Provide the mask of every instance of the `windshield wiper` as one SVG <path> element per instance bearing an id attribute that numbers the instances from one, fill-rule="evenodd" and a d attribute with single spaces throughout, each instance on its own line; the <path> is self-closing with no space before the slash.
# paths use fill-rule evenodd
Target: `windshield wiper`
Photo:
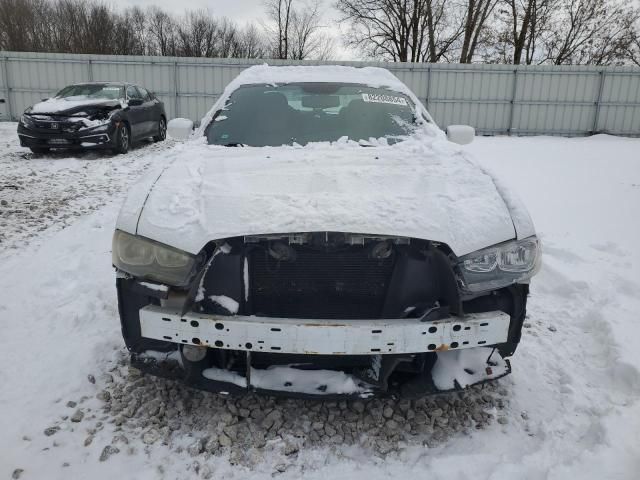
<path id="1" fill-rule="evenodd" d="M 223 146 L 228 147 L 244 147 L 245 145 L 241 143 L 226 143 L 228 144 L 223 144 Z"/>

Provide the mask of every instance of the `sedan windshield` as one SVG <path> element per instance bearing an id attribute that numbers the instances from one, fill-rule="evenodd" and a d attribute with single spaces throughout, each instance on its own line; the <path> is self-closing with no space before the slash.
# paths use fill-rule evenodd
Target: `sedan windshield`
<path id="1" fill-rule="evenodd" d="M 415 123 L 413 104 L 407 96 L 391 90 L 350 84 L 315 83 L 275 85 L 246 85 L 233 92 L 223 110 L 217 112 L 212 121 L 207 127 L 206 134 L 209 144 L 233 146 L 274 146 L 332 141 L 345 137 L 355 141 L 385 138 L 391 144 L 412 133 Z"/>
<path id="2" fill-rule="evenodd" d="M 124 90 L 123 86 L 115 84 L 79 84 L 66 87 L 56 94 L 56 98 L 64 98 L 70 100 L 101 99 L 105 99 L 116 100 L 124 97 Z"/>

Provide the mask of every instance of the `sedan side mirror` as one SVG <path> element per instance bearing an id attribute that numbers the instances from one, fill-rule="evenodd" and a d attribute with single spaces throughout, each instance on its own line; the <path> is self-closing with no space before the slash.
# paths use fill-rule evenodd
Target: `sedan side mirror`
<path id="1" fill-rule="evenodd" d="M 193 121 L 185 118 L 176 118 L 169 121 L 167 125 L 167 132 L 173 139 L 182 141 L 187 139 L 190 135 L 193 129 Z"/>
<path id="2" fill-rule="evenodd" d="M 449 141 L 456 143 L 460 145 L 464 145 L 468 144 L 472 142 L 475 136 L 475 130 L 473 127 L 465 125 L 449 125 L 446 130 L 447 137 Z"/>
<path id="3" fill-rule="evenodd" d="M 139 106 L 143 104 L 143 100 L 138 98 L 132 98 L 128 100 L 128 105 L 131 106 Z"/>

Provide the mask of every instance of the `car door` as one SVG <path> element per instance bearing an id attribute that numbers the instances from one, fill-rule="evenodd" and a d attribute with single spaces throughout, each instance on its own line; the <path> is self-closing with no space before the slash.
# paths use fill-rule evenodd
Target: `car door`
<path id="1" fill-rule="evenodd" d="M 143 105 L 145 112 L 144 111 L 145 119 L 145 136 L 152 136 L 157 134 L 157 129 L 159 117 L 157 114 L 156 102 L 145 88 L 138 86 L 136 86 L 144 101 Z"/>
<path id="2" fill-rule="evenodd" d="M 129 102 L 128 113 L 128 118 L 131 130 L 131 135 L 133 139 L 138 139 L 146 135 L 146 120 L 144 102 L 140 93 L 134 85 L 128 85 L 126 91 L 127 101 Z M 139 102 L 139 104 L 134 104 L 135 102 Z"/>

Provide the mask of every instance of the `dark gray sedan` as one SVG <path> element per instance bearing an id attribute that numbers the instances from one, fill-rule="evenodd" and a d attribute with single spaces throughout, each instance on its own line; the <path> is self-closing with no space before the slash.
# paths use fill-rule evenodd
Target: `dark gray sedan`
<path id="1" fill-rule="evenodd" d="M 65 87 L 54 96 L 28 108 L 21 117 L 18 127 L 18 133 L 21 145 L 29 148 L 35 153 L 45 153 L 54 148 L 103 148 L 110 149 L 117 153 L 126 153 L 132 143 L 151 137 L 156 141 L 163 141 L 166 136 L 167 119 L 163 103 L 150 91 L 137 85 L 120 82 L 101 82 L 76 84 Z"/>

